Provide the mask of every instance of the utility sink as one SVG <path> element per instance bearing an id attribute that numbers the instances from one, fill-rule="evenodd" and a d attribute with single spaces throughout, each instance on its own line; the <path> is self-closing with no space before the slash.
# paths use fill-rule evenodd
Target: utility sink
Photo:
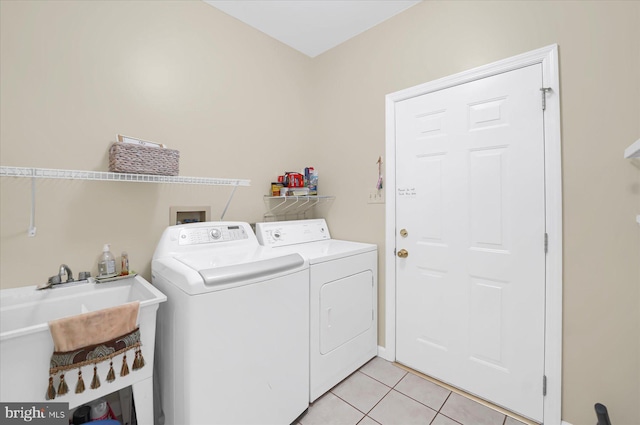
<path id="1" fill-rule="evenodd" d="M 97 390 L 89 388 L 94 368 L 86 366 L 82 368 L 86 389 L 82 394 L 74 394 L 77 373 L 70 371 L 66 379 L 70 389 L 68 394 L 55 398 L 54 402 L 69 402 L 70 409 L 111 393 L 129 385 L 133 386 L 139 423 L 153 423 L 152 386 L 156 317 L 159 304 L 166 301 L 166 296 L 139 275 L 118 281 L 103 283 L 76 283 L 39 291 L 33 286 L 0 290 L 0 398 L 0 402 L 46 402 L 50 358 L 53 351 L 53 341 L 49 331 L 48 321 L 116 306 L 135 301 L 141 302 L 137 321 L 140 328 L 143 355 L 146 362 L 146 366 L 123 377 L 118 376 L 114 382 L 108 383 L 105 378 L 109 368 L 109 362 L 102 362 L 97 365 L 102 384 Z M 122 362 L 119 356 L 114 359 L 114 369 L 117 362 Z M 138 410 L 140 400 L 142 411 Z M 54 381 L 57 388 L 58 379 Z"/>
<path id="2" fill-rule="evenodd" d="M 48 331 L 48 321 L 92 311 L 113 307 L 134 301 L 140 301 L 140 309 L 166 301 L 166 296 L 141 277 L 137 276 L 135 278 L 97 284 L 85 281 L 59 285 L 52 288 L 38 291 L 33 286 L 0 290 L 0 341 L 44 330 Z"/>

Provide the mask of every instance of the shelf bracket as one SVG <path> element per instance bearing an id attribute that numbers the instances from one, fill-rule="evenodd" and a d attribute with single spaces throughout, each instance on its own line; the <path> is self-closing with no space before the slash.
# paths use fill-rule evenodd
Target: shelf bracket
<path id="1" fill-rule="evenodd" d="M 300 200 L 301 199 L 297 196 L 287 196 L 288 199 L 295 199 L 294 202 L 283 208 L 283 212 L 288 210 L 295 206 Z"/>
<path id="2" fill-rule="evenodd" d="M 35 203 L 36 195 L 35 197 L 36 187 L 36 178 L 32 176 L 31 181 L 31 204 L 30 221 L 30 225 L 26 235 L 29 237 L 36 237 L 35 216 Z"/>
<path id="3" fill-rule="evenodd" d="M 273 207 L 273 211 L 277 211 L 280 207 L 286 204 L 287 200 L 286 198 L 283 198 L 282 202 L 280 202 L 274 209 Z"/>
<path id="4" fill-rule="evenodd" d="M 296 208 L 296 210 L 299 210 L 301 208 L 305 208 L 303 207 L 311 202 L 309 198 L 307 198 L 303 203 Z M 303 212 L 303 213 L 306 212 L 306 208 Z"/>
<path id="5" fill-rule="evenodd" d="M 238 184 L 235 184 L 233 188 L 231 193 L 225 206 L 222 212 L 220 219 L 220 221 L 224 221 L 223 220 L 228 208 L 229 207 L 234 195 L 236 190 L 238 186 Z"/>

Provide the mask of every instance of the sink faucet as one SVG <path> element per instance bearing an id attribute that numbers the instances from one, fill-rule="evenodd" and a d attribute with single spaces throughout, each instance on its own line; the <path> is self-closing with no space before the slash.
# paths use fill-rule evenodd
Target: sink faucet
<path id="1" fill-rule="evenodd" d="M 51 276 L 45 284 L 37 285 L 36 289 L 39 290 L 51 288 L 55 285 L 66 283 L 74 282 L 75 280 L 71 270 L 66 264 L 62 264 L 59 269 L 59 273 L 57 275 Z M 88 272 L 82 272 L 81 275 L 84 273 L 88 276 L 90 276 Z M 63 278 L 66 274 L 66 281 L 63 282 Z"/>
<path id="2" fill-rule="evenodd" d="M 74 280 L 71 269 L 65 264 L 62 264 L 60 267 L 58 276 L 59 278 L 59 283 L 62 283 L 62 276 L 65 275 L 67 276 L 66 282 L 73 282 Z"/>

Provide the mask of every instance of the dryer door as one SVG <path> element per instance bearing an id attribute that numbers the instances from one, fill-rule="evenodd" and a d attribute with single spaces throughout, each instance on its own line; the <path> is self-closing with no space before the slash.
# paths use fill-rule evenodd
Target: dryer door
<path id="1" fill-rule="evenodd" d="M 367 265 L 357 264 L 359 255 L 313 266 L 312 279 L 312 293 L 317 294 L 319 305 L 319 348 L 320 354 L 325 355 L 371 329 L 374 324 L 375 316 L 374 311 L 375 299 L 374 271 Z M 323 276 L 322 282 L 317 278 Z"/>
<path id="2" fill-rule="evenodd" d="M 310 370 L 310 401 L 314 401 L 377 354 L 377 255 L 376 250 L 346 257 L 311 265 L 310 270 Z"/>
<path id="3" fill-rule="evenodd" d="M 321 314 L 320 339 L 320 352 L 324 355 L 337 348 L 359 335 L 367 331 L 373 324 L 373 273 L 368 270 L 363 272 L 328 283 L 322 286 L 320 293 L 320 310 Z"/>

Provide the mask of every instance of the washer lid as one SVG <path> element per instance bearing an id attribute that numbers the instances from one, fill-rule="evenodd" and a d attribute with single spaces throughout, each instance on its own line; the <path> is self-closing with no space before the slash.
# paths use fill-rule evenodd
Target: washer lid
<path id="1" fill-rule="evenodd" d="M 199 273 L 204 282 L 208 286 L 235 283 L 273 275 L 302 267 L 305 262 L 301 255 L 295 253 L 284 255 L 266 255 L 266 251 L 258 249 L 248 251 L 230 250 L 226 253 L 218 252 L 216 254 L 203 252 L 195 254 L 176 256 L 175 259 Z"/>
<path id="2" fill-rule="evenodd" d="M 284 272 L 301 267 L 304 263 L 304 259 L 298 254 L 290 254 L 284 256 L 261 260 L 242 264 L 232 265 L 224 267 L 217 267 L 201 270 L 199 272 L 203 279 L 206 285 L 215 285 L 232 283 L 250 280 L 262 277 L 266 277 Z"/>

